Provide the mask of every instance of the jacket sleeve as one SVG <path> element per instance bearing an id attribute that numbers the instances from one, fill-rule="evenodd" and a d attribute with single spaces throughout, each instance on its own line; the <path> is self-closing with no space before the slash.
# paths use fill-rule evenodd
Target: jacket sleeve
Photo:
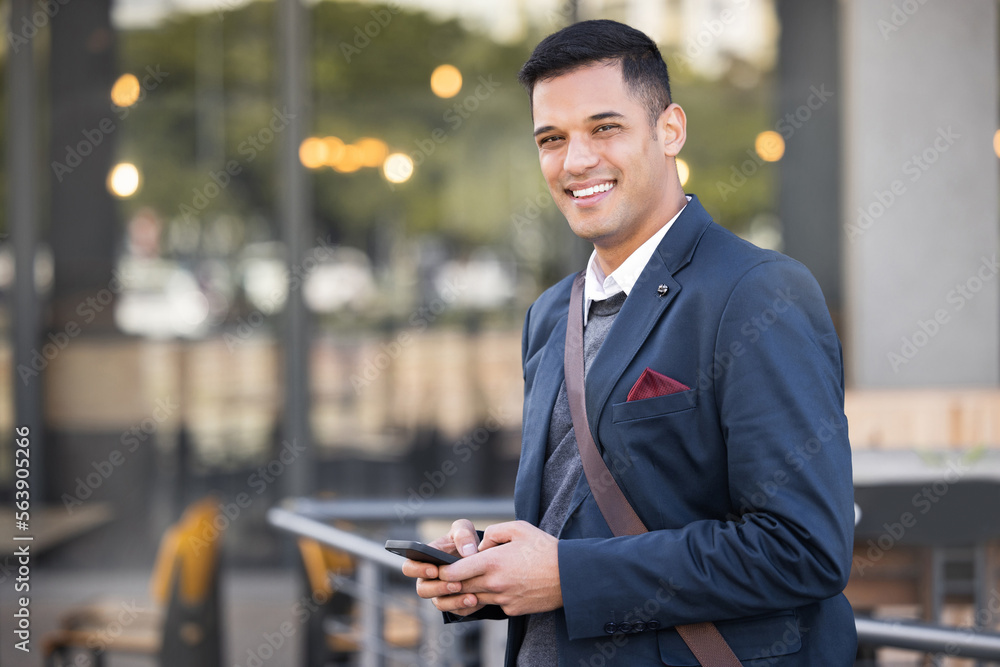
<path id="1" fill-rule="evenodd" d="M 709 394 L 697 408 L 718 412 L 698 418 L 717 420 L 728 483 L 702 493 L 728 494 L 729 513 L 635 536 L 560 540 L 559 570 L 570 639 L 604 635 L 604 625 L 639 611 L 657 627 L 749 617 L 798 607 L 840 594 L 849 577 L 853 537 L 853 491 L 847 423 L 843 410 L 843 378 L 840 345 L 818 286 L 805 267 L 786 258 L 754 266 L 736 282 L 719 320 L 714 345 L 717 354 L 740 343 L 745 349 L 721 375 L 698 389 Z M 663 485 L 678 483 L 664 470 Z"/>

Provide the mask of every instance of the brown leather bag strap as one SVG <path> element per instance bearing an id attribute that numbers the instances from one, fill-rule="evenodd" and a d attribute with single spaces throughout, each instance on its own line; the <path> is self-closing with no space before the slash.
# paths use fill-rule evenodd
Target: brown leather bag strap
<path id="1" fill-rule="evenodd" d="M 584 273 L 575 278 L 571 294 L 565 346 L 564 367 L 567 394 L 573 427 L 585 475 L 602 514 L 615 536 L 640 534 L 648 531 L 612 476 L 593 439 L 587 419 L 584 385 L 583 312 L 583 297 Z"/>
<path id="2" fill-rule="evenodd" d="M 585 474 L 593 495 L 602 514 L 615 536 L 636 535 L 648 532 L 611 473 L 594 440 L 587 419 L 584 385 L 585 369 L 583 342 L 583 298 L 585 274 L 581 272 L 574 280 L 570 298 L 564 360 L 564 370 L 569 406 L 576 440 Z M 675 626 L 676 630 L 703 667 L 740 667 L 740 662 L 713 623 L 700 623 Z"/>
<path id="3" fill-rule="evenodd" d="M 710 622 L 702 622 L 693 624 L 677 625 L 675 629 L 703 667 L 741 667 L 741 663 L 715 625 Z"/>

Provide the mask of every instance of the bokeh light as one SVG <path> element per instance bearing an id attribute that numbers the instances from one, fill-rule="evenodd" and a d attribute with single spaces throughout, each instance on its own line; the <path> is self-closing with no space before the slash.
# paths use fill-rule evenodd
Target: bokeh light
<path id="1" fill-rule="evenodd" d="M 325 158 L 326 165 L 332 167 L 343 158 L 345 150 L 345 142 L 336 136 L 327 136 L 321 139 L 326 149 Z"/>
<path id="2" fill-rule="evenodd" d="M 383 164 L 389 152 L 388 147 L 384 142 L 378 139 L 369 137 L 362 137 L 355 144 L 360 152 L 362 166 L 367 167 L 378 167 Z"/>
<path id="3" fill-rule="evenodd" d="M 785 150 L 785 143 L 783 138 L 778 132 L 771 130 L 758 133 L 755 143 L 755 149 L 758 156 L 763 160 L 767 162 L 775 162 L 781 159 Z"/>
<path id="4" fill-rule="evenodd" d="M 383 167 L 389 153 L 389 147 L 383 140 L 372 137 L 362 137 L 352 144 L 347 144 L 341 139 L 335 136 L 309 137 L 300 144 L 299 153 L 300 162 L 307 168 L 314 170 L 329 167 L 341 173 L 353 173 L 365 167 L 374 168 Z"/>
<path id="5" fill-rule="evenodd" d="M 137 77 L 129 72 L 120 76 L 114 84 L 111 90 L 111 97 L 112 101 L 116 106 L 124 108 L 135 104 L 138 100 L 141 93 L 141 88 L 140 83 Z"/>
<path id="6" fill-rule="evenodd" d="M 132 196 L 138 190 L 140 183 L 140 174 L 138 169 L 133 163 L 118 163 L 111 171 L 108 176 L 107 183 L 107 187 L 111 193 L 121 198 L 126 198 Z"/>
<path id="7" fill-rule="evenodd" d="M 437 67 L 433 72 L 431 76 L 431 88 L 433 93 L 439 97 L 444 98 L 451 98 L 458 94 L 462 87 L 462 74 L 455 66 L 448 64 L 444 64 Z"/>
<path id="8" fill-rule="evenodd" d="M 997 130 L 994 135 L 993 140 L 993 144 L 994 150 L 996 155 L 1000 158 L 1000 130 Z"/>
<path id="9" fill-rule="evenodd" d="M 362 161 L 361 151 L 356 145 L 352 144 L 343 146 L 343 150 L 338 160 L 334 161 L 331 160 L 330 165 L 337 171 L 343 173 L 351 173 L 357 171 L 363 166 Z"/>
<path id="10" fill-rule="evenodd" d="M 393 153 L 386 158 L 383 164 L 383 173 L 386 179 L 393 183 L 403 183 L 410 179 L 414 172 L 414 164 L 412 159 L 407 155 L 403 153 Z"/>
<path id="11" fill-rule="evenodd" d="M 690 168 L 686 161 L 680 158 L 675 158 L 676 166 L 679 179 L 682 187 L 686 185 L 690 175 Z"/>
<path id="12" fill-rule="evenodd" d="M 300 144 L 299 155 L 301 163 L 308 169 L 317 169 L 326 165 L 328 150 L 323 140 L 315 137 L 309 137 Z"/>

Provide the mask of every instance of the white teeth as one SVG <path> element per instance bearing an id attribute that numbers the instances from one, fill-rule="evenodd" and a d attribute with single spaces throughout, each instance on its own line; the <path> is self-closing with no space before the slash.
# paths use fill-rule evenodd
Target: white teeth
<path id="1" fill-rule="evenodd" d="M 614 182 L 607 182 L 581 190 L 576 190 L 572 191 L 573 196 L 578 198 L 583 197 L 590 196 L 594 194 L 608 191 L 614 187 Z"/>

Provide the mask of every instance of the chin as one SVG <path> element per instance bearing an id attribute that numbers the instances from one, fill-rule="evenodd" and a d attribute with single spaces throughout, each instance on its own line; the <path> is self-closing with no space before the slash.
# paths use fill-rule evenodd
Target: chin
<path id="1" fill-rule="evenodd" d="M 593 243 L 599 240 L 605 236 L 602 230 L 589 225 L 578 223 L 570 222 L 569 225 L 573 233 L 582 240 Z"/>

